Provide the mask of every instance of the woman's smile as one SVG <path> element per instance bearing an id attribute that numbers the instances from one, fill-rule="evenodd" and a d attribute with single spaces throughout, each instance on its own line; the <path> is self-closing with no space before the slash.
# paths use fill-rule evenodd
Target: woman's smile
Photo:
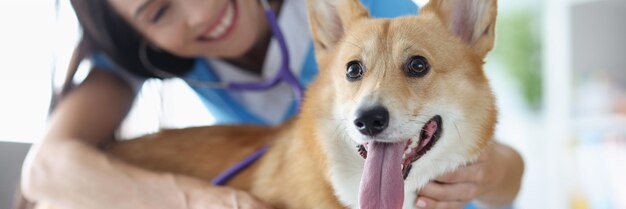
<path id="1" fill-rule="evenodd" d="M 238 19 L 238 9 L 236 0 L 229 0 L 220 12 L 218 18 L 211 22 L 207 29 L 197 38 L 198 41 L 203 42 L 219 41 L 227 37 L 234 29 Z"/>

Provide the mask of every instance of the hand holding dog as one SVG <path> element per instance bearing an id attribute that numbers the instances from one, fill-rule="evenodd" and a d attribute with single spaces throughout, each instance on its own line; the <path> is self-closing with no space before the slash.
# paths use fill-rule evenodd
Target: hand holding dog
<path id="1" fill-rule="evenodd" d="M 250 194 L 246 192 L 227 187 L 217 187 L 201 181 L 197 181 L 194 179 L 182 177 L 178 176 L 176 182 L 185 194 L 186 202 L 186 208 L 191 209 L 209 209 L 207 208 L 216 209 L 272 209 L 267 204 L 259 200 Z"/>
<path id="2" fill-rule="evenodd" d="M 189 197 L 189 203 L 188 208 L 193 209 L 206 209 L 210 208 L 231 209 L 268 209 L 272 208 L 246 192 L 228 188 L 214 187 L 196 191 Z"/>
<path id="3" fill-rule="evenodd" d="M 445 174 L 426 184 L 423 189 L 419 191 L 416 206 L 421 209 L 463 209 L 470 201 L 474 200 L 476 204 L 486 208 L 496 208 L 506 206 L 516 195 L 519 188 L 520 179 L 523 172 L 523 166 L 522 159 L 516 151 L 507 146 L 493 142 L 479 157 L 476 161 L 460 168 L 453 172 Z"/>

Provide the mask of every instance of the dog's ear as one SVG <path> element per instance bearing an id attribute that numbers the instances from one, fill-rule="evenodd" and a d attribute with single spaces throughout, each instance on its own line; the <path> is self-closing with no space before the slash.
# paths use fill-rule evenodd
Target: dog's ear
<path id="1" fill-rule="evenodd" d="M 483 57 L 493 48 L 495 35 L 495 29 L 497 10 L 497 0 L 431 0 L 422 10 L 422 14 L 435 13 L 453 34 L 471 46 L 476 53 Z"/>
<path id="2" fill-rule="evenodd" d="M 361 4 L 359 0 L 308 0 L 307 3 L 309 22 L 315 45 L 316 53 L 323 52 L 335 46 L 339 40 L 343 37 L 346 30 L 349 29 L 350 25 L 359 19 L 369 16 L 368 12 L 365 7 Z"/>

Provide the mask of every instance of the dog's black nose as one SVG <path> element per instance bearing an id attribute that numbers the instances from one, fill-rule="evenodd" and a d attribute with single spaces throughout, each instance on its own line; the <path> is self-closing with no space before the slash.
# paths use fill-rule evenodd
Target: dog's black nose
<path id="1" fill-rule="evenodd" d="M 357 117 L 354 121 L 354 124 L 356 127 L 362 134 L 370 136 L 374 136 L 380 133 L 385 130 L 388 126 L 389 122 L 389 113 L 386 107 L 378 106 L 371 109 L 363 110 L 358 113 Z"/>

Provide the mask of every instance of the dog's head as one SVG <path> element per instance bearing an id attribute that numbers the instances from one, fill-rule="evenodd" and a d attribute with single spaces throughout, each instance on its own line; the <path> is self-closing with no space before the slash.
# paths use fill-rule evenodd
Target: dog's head
<path id="1" fill-rule="evenodd" d="M 496 0 L 433 0 L 421 10 L 419 16 L 407 16 L 390 19 L 369 18 L 368 12 L 358 0 L 308 0 L 309 16 L 320 72 L 308 98 L 322 102 L 308 102 L 317 113 L 324 138 L 330 138 L 322 143 L 328 153 L 331 180 L 338 196 L 343 203 L 355 207 L 358 203 L 363 208 L 397 208 L 403 205 L 403 196 L 411 195 L 404 200 L 404 205 L 412 205 L 416 191 L 429 180 L 476 158 L 491 139 L 496 121 L 496 110 L 494 98 L 482 68 L 484 58 L 493 46 L 496 14 Z"/>

